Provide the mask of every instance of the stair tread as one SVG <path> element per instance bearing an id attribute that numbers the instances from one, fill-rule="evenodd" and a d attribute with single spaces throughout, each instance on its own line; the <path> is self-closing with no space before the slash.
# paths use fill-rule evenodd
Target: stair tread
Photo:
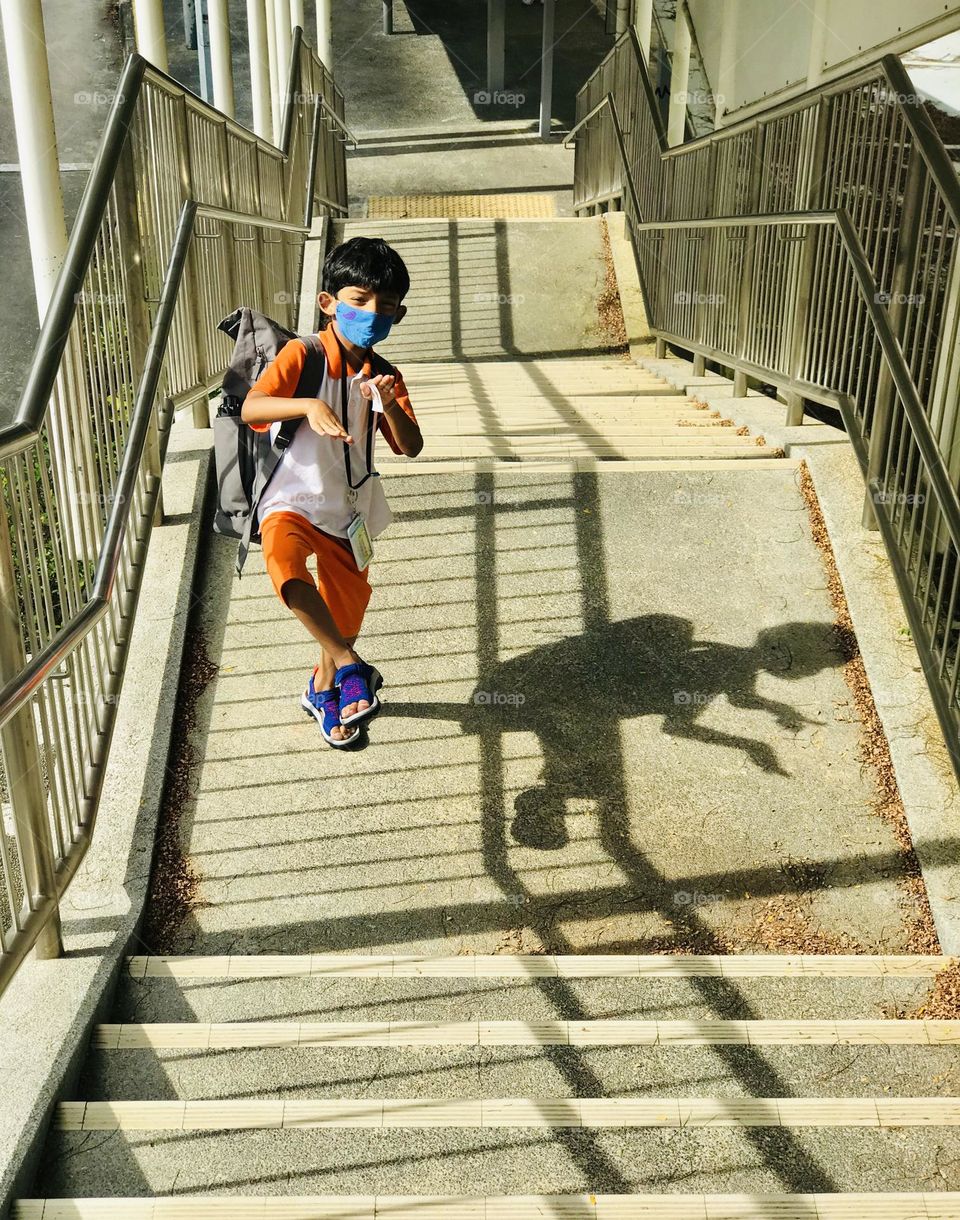
<path id="1" fill-rule="evenodd" d="M 258 1196 L 180 1196 L 173 1198 L 20 1199 L 14 1206 L 14 1220 L 385 1220 L 497 1220 L 658 1220 L 861 1220 L 866 1213 L 874 1220 L 955 1220 L 960 1214 L 960 1192 L 873 1192 L 824 1194 L 604 1194 L 497 1196 L 378 1195 Z"/>

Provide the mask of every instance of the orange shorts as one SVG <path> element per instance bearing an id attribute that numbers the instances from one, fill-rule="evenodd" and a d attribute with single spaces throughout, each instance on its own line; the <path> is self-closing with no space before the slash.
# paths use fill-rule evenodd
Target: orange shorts
<path id="1" fill-rule="evenodd" d="M 316 586 L 329 609 L 340 633 L 348 640 L 359 633 L 371 592 L 366 570 L 358 570 L 349 542 L 341 542 L 322 531 L 301 515 L 286 510 L 267 514 L 260 527 L 263 553 L 267 570 L 278 596 L 286 603 L 282 590 L 288 580 L 297 579 Z M 315 582 L 307 567 L 307 557 L 316 556 L 317 578 Z"/>

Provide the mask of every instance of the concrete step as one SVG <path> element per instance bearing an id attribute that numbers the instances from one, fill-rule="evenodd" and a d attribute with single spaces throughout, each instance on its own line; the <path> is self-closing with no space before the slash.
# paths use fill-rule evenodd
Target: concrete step
<path id="1" fill-rule="evenodd" d="M 288 1199 L 259 1196 L 219 1198 L 204 1196 L 149 1199 L 21 1200 L 14 1208 L 14 1220 L 385 1220 L 547 1220 L 745 1220 L 861 1220 L 866 1214 L 881 1220 L 955 1220 L 960 1214 L 960 1194 L 943 1192 L 889 1194 L 874 1192 L 863 1194 L 824 1193 L 797 1195 L 771 1194 L 568 1195 L 467 1197 L 463 1196 L 353 1196 L 331 1195 Z"/>
<path id="2" fill-rule="evenodd" d="M 751 1125 L 729 1119 L 737 1110 L 730 1102 L 711 1103 L 699 1112 L 715 1120 L 704 1126 L 681 1121 L 695 1109 L 690 1101 L 671 1099 L 649 1110 L 650 1100 L 631 1102 L 635 1113 L 663 1113 L 668 1123 L 650 1127 L 584 1126 L 570 1101 L 529 1103 L 513 1116 L 521 1125 L 445 1125 L 451 1113 L 443 1104 L 420 1112 L 425 1125 L 412 1125 L 417 1103 L 404 1100 L 385 1125 L 383 1101 L 356 1099 L 347 1102 L 354 1126 L 306 1126 L 343 1111 L 331 1101 L 254 1103 L 271 1126 L 242 1126 L 255 1112 L 235 1101 L 225 1129 L 214 1103 L 195 1103 L 185 1127 L 185 1103 L 174 1102 L 167 1127 L 159 1127 L 151 1108 L 132 1112 L 130 1126 L 93 1124 L 88 1130 L 52 1130 L 40 1170 L 43 1192 L 50 1197 L 235 1194 L 252 1190 L 298 1197 L 318 1193 L 436 1195 L 451 1188 L 473 1195 L 660 1192 L 667 1182 L 688 1191 L 733 1192 L 909 1191 L 928 1181 L 956 1188 L 960 1126 L 920 1126 L 906 1120 L 934 1112 L 924 1098 L 917 1110 L 894 1098 L 885 1109 L 898 1126 L 878 1126 L 874 1103 L 778 1101 L 775 1105 L 801 1125 Z M 748 1112 L 758 1119 L 771 1110 L 753 1101 Z M 560 1124 L 543 1121 L 551 1113 L 561 1116 Z M 494 1116 L 511 1118 L 504 1110 L 491 1109 Z M 881 1215 L 871 1206 L 860 1217 Z M 280 1127 L 285 1112 L 294 1126 Z"/>
<path id="3" fill-rule="evenodd" d="M 535 1128 L 625 1128 L 629 1129 L 746 1127 L 801 1128 L 863 1127 L 885 1129 L 921 1127 L 960 1127 L 960 1097 L 854 1097 L 850 1098 L 712 1097 L 532 1097 L 463 1098 L 357 1097 L 340 1098 L 195 1100 L 69 1101 L 57 1105 L 54 1128 L 63 1133 L 120 1130 L 220 1131 L 318 1128 L 365 1129 L 473 1128 L 494 1129 Z"/>
<path id="4" fill-rule="evenodd" d="M 431 447 L 430 454 L 417 459 L 428 465 L 431 456 L 436 459 L 458 458 L 463 459 L 481 458 L 486 456 L 523 458 L 552 457 L 601 456 L 655 460 L 663 458 L 679 458 L 695 456 L 703 458 L 736 456 L 743 459 L 768 458 L 777 451 L 752 443 L 743 443 L 739 446 L 713 445 L 708 439 L 694 445 L 666 443 L 658 446 L 640 443 L 586 443 L 573 440 L 556 442 L 552 444 L 532 445 L 485 443 L 481 438 L 474 444 L 465 437 L 462 443 L 437 443 Z M 391 464 L 388 458 L 381 464 L 385 467 Z"/>
<path id="5" fill-rule="evenodd" d="M 517 1095 L 527 1097 L 570 1097 L 585 1089 L 607 1097 L 657 1097 L 668 1082 L 672 1097 L 697 1097 L 708 1088 L 712 1097 L 745 1098 L 759 1088 L 808 1098 L 954 1096 L 960 1095 L 960 1067 L 954 1046 L 888 1045 L 882 1041 L 846 1046 L 764 1044 L 760 1050 L 746 1045 L 675 1043 L 632 1047 L 532 1044 L 517 1046 L 459 1046 L 423 1044 L 416 1046 L 335 1045 L 195 1048 L 184 1035 L 182 1046 L 115 1050 L 91 1049 L 77 1093 L 87 1101 L 276 1099 L 345 1096 L 430 1098 L 442 1090 L 444 1096 L 474 1099 Z"/>
<path id="6" fill-rule="evenodd" d="M 935 974 L 949 959 L 934 957 L 808 956 L 758 955 L 705 957 L 658 955 L 636 956 L 466 955 L 444 958 L 414 956 L 317 954 L 260 956 L 132 957 L 120 982 L 112 1015 L 115 1024 L 258 1022 L 456 1022 L 522 1021 L 542 1024 L 622 1021 L 649 1022 L 698 1022 L 700 1032 L 720 1021 L 877 1021 L 893 1010 L 913 1010 L 921 1004 Z"/>

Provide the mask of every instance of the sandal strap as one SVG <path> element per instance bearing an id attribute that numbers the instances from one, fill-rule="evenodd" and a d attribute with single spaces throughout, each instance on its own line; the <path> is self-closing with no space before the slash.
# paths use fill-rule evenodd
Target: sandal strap
<path id="1" fill-rule="evenodd" d="M 353 663 L 338 670 L 335 679 L 339 688 L 339 706 L 362 700 L 372 703 L 372 695 L 369 683 L 370 667 L 363 661 Z"/>

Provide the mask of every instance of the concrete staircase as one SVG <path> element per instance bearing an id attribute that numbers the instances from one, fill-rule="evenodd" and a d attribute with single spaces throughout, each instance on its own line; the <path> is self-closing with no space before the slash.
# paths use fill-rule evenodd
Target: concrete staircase
<path id="1" fill-rule="evenodd" d="M 747 435 L 724 418 L 626 357 L 447 363 L 403 363 L 401 369 L 429 440 L 423 457 L 440 460 L 489 458 L 523 461 L 554 458 L 640 461 L 699 459 L 770 459 L 780 452 L 764 445 L 762 437 Z"/>
<path id="2" fill-rule="evenodd" d="M 955 1095 L 957 1021 L 884 1019 L 884 1010 L 916 1004 L 944 959 L 911 957 L 426 955 L 308 955 L 129 958 L 109 1023 L 96 1028 L 78 1099 L 59 1104 L 41 1175 L 50 1197 L 19 1201 L 14 1220 L 374 1220 L 531 1220 L 546 1217 L 606 1220 L 739 1220 L 744 1217 L 790 1220 L 917 1220 L 960 1216 L 960 1196 L 935 1189 L 957 1184 L 960 1101 Z"/>
<path id="3" fill-rule="evenodd" d="M 386 674 L 385 711 L 358 752 L 322 751 L 297 702 L 314 648 L 277 602 L 256 550 L 238 587 L 231 546 L 211 545 L 198 582 L 195 613 L 212 679 L 189 674 L 184 796 L 175 828 L 199 891 L 153 956 L 129 957 L 71 1096 L 57 1104 L 32 1197 L 17 1202 L 13 1220 L 346 1220 L 960 1220 L 960 1021 L 913 1019 L 947 958 L 913 956 L 894 831 L 870 812 L 871 789 L 832 640 L 833 613 L 793 463 L 697 404 L 695 379 L 616 355 L 594 322 L 605 275 L 600 221 L 379 223 L 375 228 L 419 263 L 410 312 L 386 352 L 403 370 L 428 442 L 421 462 L 377 454 L 397 520 L 377 544 L 375 595 L 364 625 L 363 650 Z M 826 956 L 769 955 L 762 923 L 780 900 L 803 936 L 844 951 Z M 332 238 L 374 228 L 349 221 Z"/>

